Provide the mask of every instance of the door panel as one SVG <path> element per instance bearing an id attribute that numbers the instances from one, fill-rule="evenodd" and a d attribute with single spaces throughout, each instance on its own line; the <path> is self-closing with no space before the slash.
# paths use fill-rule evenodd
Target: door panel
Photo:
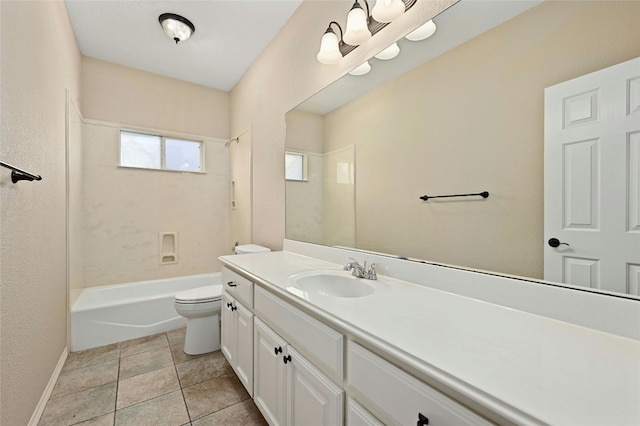
<path id="1" fill-rule="evenodd" d="M 617 292 L 638 294 L 638 266 L 640 262 L 640 57 L 545 89 L 545 183 L 544 214 L 545 230 L 544 249 L 545 279 L 553 281 Z M 548 240 L 554 237 L 566 244 L 551 247 Z"/>

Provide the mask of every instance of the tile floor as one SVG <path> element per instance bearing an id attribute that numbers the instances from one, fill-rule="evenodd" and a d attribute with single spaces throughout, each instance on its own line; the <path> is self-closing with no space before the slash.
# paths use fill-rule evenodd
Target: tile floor
<path id="1" fill-rule="evenodd" d="M 220 351 L 197 356 L 186 355 L 183 350 L 185 328 L 177 330 L 70 354 L 67 359 L 40 421 L 39 425 L 82 425 L 86 426 L 121 425 L 152 426 L 267 425 L 258 410 Z"/>

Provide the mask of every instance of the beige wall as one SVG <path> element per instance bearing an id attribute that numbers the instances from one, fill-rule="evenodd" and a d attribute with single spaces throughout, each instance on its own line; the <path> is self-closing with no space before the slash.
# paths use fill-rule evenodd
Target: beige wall
<path id="1" fill-rule="evenodd" d="M 85 286 L 95 286 L 220 271 L 218 256 L 231 253 L 229 242 L 229 150 L 223 143 L 229 136 L 229 94 L 224 92 L 90 58 L 83 57 L 83 117 L 88 122 L 83 129 L 83 152 L 85 235 Z M 119 125 L 152 133 L 205 140 L 206 174 L 196 174 L 119 168 Z M 159 232 L 178 232 L 179 260 L 177 264 L 160 265 L 158 261 L 158 236 Z"/>
<path id="2" fill-rule="evenodd" d="M 77 98 L 80 93 L 80 54 L 62 1 L 25 2 L 1 1 L 0 5 L 1 25 L 1 141 L 0 156 L 2 160 L 43 176 L 42 181 L 11 183 L 9 171 L 2 169 L 0 179 L 1 220 L 0 343 L 0 425 L 25 425 L 29 420 L 66 346 L 67 291 L 66 286 L 66 246 L 65 113 L 65 89 Z"/>
<path id="3" fill-rule="evenodd" d="M 82 111 L 84 118 L 137 126 L 225 139 L 229 139 L 229 94 L 224 92 L 194 84 L 133 69 L 87 57 L 82 58 Z"/>
<path id="4" fill-rule="evenodd" d="M 231 92 L 231 128 L 233 133 L 251 126 L 253 131 L 254 164 L 253 173 L 253 242 L 277 249 L 281 248 L 284 235 L 285 208 L 284 159 L 285 133 L 285 113 L 354 67 L 389 45 L 396 39 L 456 1 L 419 1 L 408 13 L 351 53 L 336 66 L 324 66 L 315 59 L 320 39 L 330 21 L 335 20 L 343 21 L 351 6 L 343 1 L 323 1 L 305 0 L 285 26 Z"/>
<path id="5" fill-rule="evenodd" d="M 353 135 L 357 133 L 357 243 L 362 248 L 483 269 L 539 278 L 543 276 L 543 100 L 545 87 L 639 56 L 640 50 L 639 2 L 547 2 L 441 57 L 325 116 L 325 150 L 331 150 L 354 143 Z M 485 191 L 491 194 L 489 200 L 477 202 L 421 202 L 417 196 Z"/>

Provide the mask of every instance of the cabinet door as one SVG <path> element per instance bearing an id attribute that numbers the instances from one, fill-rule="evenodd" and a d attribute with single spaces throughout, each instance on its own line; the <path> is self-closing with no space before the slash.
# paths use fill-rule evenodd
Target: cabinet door
<path id="1" fill-rule="evenodd" d="M 285 370 L 284 357 L 287 352 L 286 342 L 256 317 L 254 321 L 254 402 L 270 425 L 275 426 L 286 425 L 285 411 L 286 407 Z"/>
<path id="2" fill-rule="evenodd" d="M 237 350 L 237 324 L 235 312 L 231 309 L 234 306 L 235 300 L 223 292 L 222 296 L 221 317 L 221 327 L 222 331 L 221 336 L 221 349 L 229 364 L 233 366 L 235 362 Z"/>
<path id="3" fill-rule="evenodd" d="M 289 346 L 288 350 L 287 377 L 287 398 L 288 402 L 287 419 L 287 425 L 303 425 L 307 426 L 318 425 L 341 425 L 343 421 L 343 391 L 333 383 L 293 348 Z"/>
<path id="4" fill-rule="evenodd" d="M 245 387 L 250 395 L 253 396 L 253 314 L 241 304 L 236 301 L 235 305 L 237 309 L 235 312 L 237 339 L 236 363 L 233 367 L 238 377 Z"/>

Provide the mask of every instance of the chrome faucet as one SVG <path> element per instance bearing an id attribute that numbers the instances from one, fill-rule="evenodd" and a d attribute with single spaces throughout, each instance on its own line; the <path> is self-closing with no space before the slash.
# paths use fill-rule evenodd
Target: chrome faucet
<path id="1" fill-rule="evenodd" d="M 346 271 L 351 271 L 353 276 L 360 278 L 363 278 L 371 280 L 377 280 L 377 274 L 375 268 L 376 263 L 372 263 L 368 269 L 366 260 L 363 266 L 358 263 L 355 259 L 351 258 L 349 259 L 353 261 L 346 264 L 343 269 Z"/>

